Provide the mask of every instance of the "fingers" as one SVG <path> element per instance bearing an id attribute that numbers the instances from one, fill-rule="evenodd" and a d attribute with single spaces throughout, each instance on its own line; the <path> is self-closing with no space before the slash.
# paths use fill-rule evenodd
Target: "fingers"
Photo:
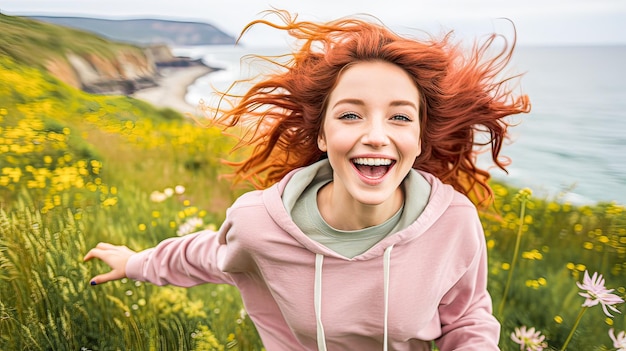
<path id="1" fill-rule="evenodd" d="M 114 280 L 120 279 L 126 277 L 125 267 L 128 260 L 135 252 L 124 246 L 118 246 L 106 243 L 99 243 L 84 256 L 84 261 L 88 261 L 94 258 L 101 260 L 111 268 L 111 271 L 103 274 L 97 275 L 90 281 L 91 285 L 95 285 Z"/>
<path id="2" fill-rule="evenodd" d="M 91 285 L 96 285 L 108 282 L 110 281 L 124 278 L 125 276 L 124 274 L 115 270 L 112 270 L 112 271 L 102 274 L 96 276 L 91 279 L 90 282 Z"/>
<path id="3" fill-rule="evenodd" d="M 96 248 L 94 248 L 87 252 L 87 253 L 84 257 L 83 261 L 85 262 L 90 260 L 93 258 L 101 258 L 102 256 L 102 250 L 100 250 Z"/>
<path id="4" fill-rule="evenodd" d="M 117 246 L 109 243 L 101 242 L 96 245 L 96 248 L 103 249 L 113 249 L 117 247 L 119 246 Z"/>
<path id="5" fill-rule="evenodd" d="M 104 257 L 110 253 L 108 251 L 112 250 L 123 249 L 128 249 L 124 246 L 118 246 L 108 243 L 100 242 L 84 256 L 84 261 L 87 261 L 93 258 L 97 258 L 103 260 Z"/>
<path id="6" fill-rule="evenodd" d="M 87 261 L 93 258 L 101 258 L 103 253 L 102 249 L 103 250 L 105 249 L 109 249 L 113 247 L 113 245 L 111 244 L 100 242 L 92 249 L 86 254 L 83 260 Z"/>

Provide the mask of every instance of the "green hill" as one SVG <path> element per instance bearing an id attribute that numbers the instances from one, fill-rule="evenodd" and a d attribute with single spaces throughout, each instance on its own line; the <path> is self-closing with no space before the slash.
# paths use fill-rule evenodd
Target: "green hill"
<path id="1" fill-rule="evenodd" d="M 48 71 L 50 62 L 66 62 L 69 55 L 97 60 L 104 67 L 117 60 L 121 53 L 135 52 L 141 58 L 142 50 L 132 45 L 111 42 L 92 34 L 21 18 L 0 16 L 0 183 L 0 329 L 0 350 L 68 350 L 151 349 L 224 350 L 224 344 L 235 350 L 258 350 L 261 346 L 252 323 L 241 314 L 242 307 L 236 290 L 223 287 L 205 286 L 188 290 L 118 282 L 95 288 L 89 287 L 89 280 L 102 265 L 81 263 L 83 255 L 99 241 L 110 241 L 139 249 L 148 247 L 168 237 L 184 234 L 185 222 L 195 223 L 194 229 L 220 224 L 224 214 L 223 210 L 237 195 L 228 183 L 217 178 L 228 171 L 219 159 L 238 157 L 230 151 L 235 142 L 214 128 L 204 128 L 171 109 L 159 109 L 142 101 L 124 96 L 91 95 L 64 83 Z"/>
<path id="2" fill-rule="evenodd" d="M 76 17 L 32 16 L 28 17 L 41 21 L 92 32 L 112 40 L 142 45 L 149 44 L 166 44 L 172 46 L 211 45 L 235 44 L 235 38 L 208 23 L 152 19 L 122 19 L 118 20 Z"/>
<path id="3" fill-rule="evenodd" d="M 0 55 L 5 55 L 11 57 L 18 62 L 44 69 L 46 61 L 50 58 L 64 58 L 69 51 L 78 55 L 95 54 L 107 58 L 113 58 L 121 50 L 130 50 L 142 55 L 142 49 L 134 45 L 107 40 L 101 36 L 83 31 L 21 17 L 0 14 Z"/>
<path id="4" fill-rule="evenodd" d="M 61 158 L 59 165 L 65 165 L 64 156 L 76 162 L 82 159 L 88 163 L 93 158 L 111 165 L 102 170 L 114 178 L 127 171 L 120 182 L 148 190 L 154 186 L 165 186 L 157 177 L 153 184 L 146 183 L 148 165 L 190 181 L 202 174 L 202 181 L 188 186 L 200 186 L 206 196 L 214 192 L 217 171 L 223 168 L 219 160 L 233 144 L 216 130 L 203 128 L 170 109 L 158 109 L 142 101 L 122 96 L 98 96 L 85 93 L 60 80 L 58 76 L 50 71 L 51 63 L 67 62 L 70 55 L 86 59 L 97 70 L 119 67 L 122 55 L 134 54 L 138 62 L 144 57 L 143 49 L 133 45 L 115 42 L 78 30 L 18 17 L 0 15 L 0 111 L 4 111 L 0 118 L 0 145 L 0 167 L 10 167 L 26 177 L 37 178 L 25 168 L 36 165 L 55 171 L 56 161 L 45 162 L 41 160 Z M 4 205 L 13 203 L 7 199 L 15 199 L 25 178 L 20 178 L 15 184 L 6 175 L 0 185 Z M 231 198 L 231 189 L 222 191 L 227 203 Z M 209 201 L 223 202 L 219 195 Z M 55 147 L 56 137 L 65 140 Z M 166 160 L 169 154 L 173 160 Z"/>
<path id="5" fill-rule="evenodd" d="M 108 40 L 96 34 L 21 17 L 0 15 L 0 56 L 6 56 L 19 63 L 45 70 L 67 84 L 85 91 L 114 94 L 125 94 L 140 88 L 155 85 L 157 74 L 156 64 L 150 55 L 146 53 L 147 49 L 134 45 Z"/>
<path id="6" fill-rule="evenodd" d="M 195 290 L 164 288 L 118 282 L 95 288 L 89 287 L 89 279 L 102 265 L 81 263 L 83 255 L 99 241 L 108 241 L 140 249 L 177 234 L 187 221 L 205 226 L 220 224 L 225 207 L 233 201 L 235 193 L 228 183 L 218 180 L 218 174 L 227 173 L 219 158 L 228 157 L 234 141 L 221 135 L 219 130 L 201 127 L 169 109 L 158 109 L 144 102 L 123 96 L 100 96 L 88 94 L 64 84 L 45 71 L 19 63 L 5 56 L 0 56 L 0 297 L 0 350 L 63 350 L 156 349 L 219 350 L 219 344 L 260 345 L 251 321 L 236 322 L 242 308 L 233 289 L 205 286 Z M 196 296 L 212 296 L 210 302 Z M 206 313 L 221 308 L 222 314 Z M 238 350 L 257 350 L 256 345 Z"/>

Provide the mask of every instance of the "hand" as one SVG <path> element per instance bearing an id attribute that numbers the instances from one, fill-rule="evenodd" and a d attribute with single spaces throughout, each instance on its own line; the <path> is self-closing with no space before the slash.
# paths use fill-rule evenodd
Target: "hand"
<path id="1" fill-rule="evenodd" d="M 111 271 L 110 272 L 98 275 L 92 278 L 90 282 L 93 285 L 104 283 L 113 280 L 121 279 L 126 277 L 125 267 L 128 259 L 136 252 L 125 246 L 118 246 L 106 243 L 99 243 L 96 247 L 92 249 L 85 255 L 84 260 L 85 261 L 91 260 L 93 258 L 97 258 L 101 260 L 111 267 Z"/>

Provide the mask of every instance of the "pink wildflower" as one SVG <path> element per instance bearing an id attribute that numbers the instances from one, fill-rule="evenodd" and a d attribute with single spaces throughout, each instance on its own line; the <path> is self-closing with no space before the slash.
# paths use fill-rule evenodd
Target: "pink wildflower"
<path id="1" fill-rule="evenodd" d="M 577 283 L 578 287 L 586 292 L 578 293 L 582 296 L 586 298 L 586 299 L 582 306 L 587 307 L 591 307 L 601 303 L 604 313 L 610 317 L 614 317 L 609 313 L 609 309 L 614 312 L 621 313 L 614 305 L 619 303 L 623 303 L 625 301 L 618 296 L 612 293 L 615 289 L 608 289 L 604 286 L 605 281 L 602 275 L 595 272 L 590 279 L 588 272 L 586 270 L 584 274 L 583 284 Z"/>
<path id="2" fill-rule="evenodd" d="M 525 351 L 542 351 L 543 349 L 549 347 L 545 341 L 545 336 L 541 335 L 541 331 L 535 331 L 534 327 L 527 330 L 525 325 L 520 328 L 515 328 L 515 332 L 511 334 L 511 339 L 515 342 L 520 345 L 520 350 Z"/>
<path id="3" fill-rule="evenodd" d="M 613 346 L 618 350 L 615 351 L 626 351 L 626 332 L 622 331 L 618 333 L 617 337 L 615 336 L 613 327 L 609 331 L 609 335 L 613 342 Z"/>

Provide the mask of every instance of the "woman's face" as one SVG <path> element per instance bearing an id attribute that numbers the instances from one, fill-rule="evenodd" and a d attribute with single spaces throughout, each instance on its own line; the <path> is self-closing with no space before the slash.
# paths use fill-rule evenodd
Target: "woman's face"
<path id="1" fill-rule="evenodd" d="M 398 66 L 387 62 L 374 61 L 357 63 L 348 67 L 341 73 L 336 86 L 330 94 L 318 143 L 320 150 L 326 152 L 334 172 L 333 192 L 340 195 L 341 201 L 355 202 L 366 205 L 399 204 L 403 198 L 399 186 L 410 170 L 421 150 L 420 141 L 419 91 L 407 72 Z"/>

